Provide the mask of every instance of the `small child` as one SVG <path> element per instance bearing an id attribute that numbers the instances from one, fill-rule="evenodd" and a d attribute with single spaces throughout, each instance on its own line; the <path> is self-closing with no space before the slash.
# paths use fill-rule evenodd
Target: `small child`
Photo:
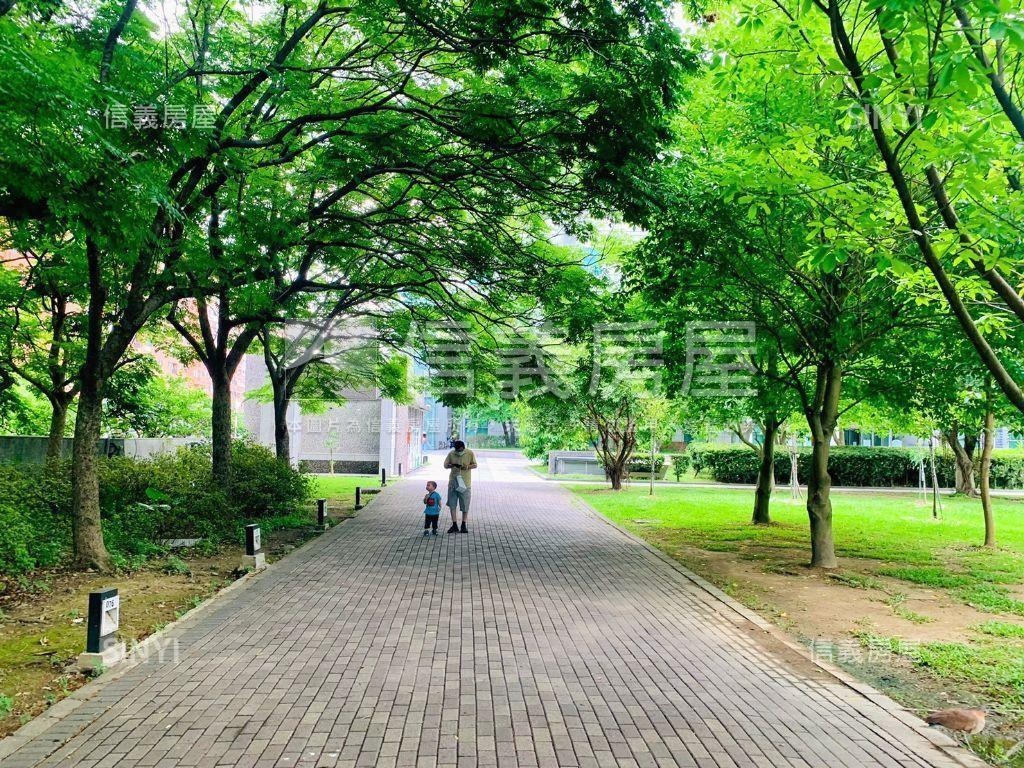
<path id="1" fill-rule="evenodd" d="M 436 536 L 442 501 L 440 495 L 437 491 L 437 483 L 429 480 L 426 484 L 426 489 L 427 493 L 424 497 L 424 515 L 425 517 L 423 535 L 427 536 L 429 532 Z"/>

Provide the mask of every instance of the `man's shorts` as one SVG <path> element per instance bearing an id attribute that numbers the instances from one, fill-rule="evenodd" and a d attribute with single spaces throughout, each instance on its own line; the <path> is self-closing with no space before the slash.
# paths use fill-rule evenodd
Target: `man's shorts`
<path id="1" fill-rule="evenodd" d="M 461 492 L 458 491 L 455 481 L 449 483 L 447 497 L 447 506 L 452 509 L 459 507 L 463 513 L 468 513 L 471 500 L 471 488 L 468 488 Z"/>

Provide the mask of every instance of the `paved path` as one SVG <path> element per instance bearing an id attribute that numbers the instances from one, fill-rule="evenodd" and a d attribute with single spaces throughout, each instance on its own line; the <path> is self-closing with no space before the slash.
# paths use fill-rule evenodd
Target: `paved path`
<path id="1" fill-rule="evenodd" d="M 355 519 L 342 524 L 172 631 L 182 650 L 177 662 L 152 658 L 118 678 L 92 688 L 92 695 L 71 714 L 2 761 L 3 766 L 353 766 L 780 766 L 788 767 L 949 766 L 958 764 L 906 724 L 794 653 L 640 543 L 600 520 L 566 489 L 536 479 L 517 459 L 486 458 L 474 479 L 476 512 L 469 535 L 420 538 L 419 500 L 423 481 L 439 470 L 425 470 L 389 489 Z"/>

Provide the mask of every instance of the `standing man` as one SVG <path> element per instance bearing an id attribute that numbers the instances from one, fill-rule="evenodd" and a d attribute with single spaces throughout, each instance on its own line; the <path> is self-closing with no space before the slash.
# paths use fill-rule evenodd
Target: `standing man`
<path id="1" fill-rule="evenodd" d="M 447 495 L 447 502 L 452 518 L 452 524 L 447 533 L 468 533 L 467 524 L 471 498 L 471 471 L 478 466 L 473 451 L 468 449 L 462 440 L 454 440 L 453 449 L 449 452 L 444 461 L 444 467 L 450 469 L 450 474 Z M 462 518 L 461 529 L 458 523 L 456 507 L 460 507 L 462 512 Z"/>

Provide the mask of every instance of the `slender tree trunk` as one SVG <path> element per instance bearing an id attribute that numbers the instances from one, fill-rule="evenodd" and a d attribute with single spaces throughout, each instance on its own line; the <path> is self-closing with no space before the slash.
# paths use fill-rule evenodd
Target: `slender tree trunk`
<path id="1" fill-rule="evenodd" d="M 836 568 L 838 564 L 834 551 L 834 544 L 832 528 L 832 508 L 830 496 L 831 478 L 828 469 L 828 462 L 830 449 L 828 436 L 822 438 L 816 437 L 812 438 L 812 452 L 810 473 L 808 480 L 807 510 L 809 515 L 812 553 L 811 567 Z"/>
<path id="2" fill-rule="evenodd" d="M 76 418 L 73 451 L 72 499 L 73 509 L 73 541 L 76 565 L 83 568 L 92 568 L 105 572 L 112 570 L 112 561 L 103 541 L 100 507 L 97 450 L 101 432 L 102 402 L 99 383 L 85 379 L 80 395 Z"/>
<path id="3" fill-rule="evenodd" d="M 939 518 L 939 497 L 938 478 L 936 464 L 934 441 L 934 435 L 929 435 L 929 447 L 930 469 L 932 489 L 933 511 L 933 518 Z"/>
<path id="4" fill-rule="evenodd" d="M 758 525 L 769 525 L 771 521 L 770 514 L 770 502 L 775 483 L 774 472 L 775 448 L 775 440 L 778 429 L 778 422 L 773 418 L 767 418 L 763 426 L 764 432 L 763 443 L 760 449 L 760 461 L 755 494 L 752 522 Z"/>
<path id="5" fill-rule="evenodd" d="M 68 413 L 68 404 L 59 398 L 52 398 L 51 403 L 51 414 L 46 453 L 46 464 L 52 466 L 56 465 L 62 457 L 64 436 Z"/>
<path id="6" fill-rule="evenodd" d="M 835 363 L 823 363 L 818 366 L 813 404 L 806 414 L 812 438 L 812 453 L 806 506 L 809 516 L 811 540 L 811 567 L 830 568 L 838 567 L 834 544 L 832 521 L 832 508 L 830 496 L 831 478 L 828 469 L 830 443 L 837 425 L 842 376 L 841 367 Z"/>
<path id="7" fill-rule="evenodd" d="M 285 384 L 272 378 L 273 398 L 275 450 L 277 459 L 285 463 L 290 463 L 291 454 L 290 447 L 290 435 L 288 421 L 288 410 L 290 403 Z"/>
<path id="8" fill-rule="evenodd" d="M 980 492 L 983 511 L 985 532 L 984 539 L 984 546 L 991 548 L 996 547 L 995 522 L 991 503 L 990 488 L 991 461 L 994 444 L 994 413 L 990 406 L 986 411 L 984 419 L 983 442 L 981 456 L 980 479 L 981 488 Z"/>
<path id="9" fill-rule="evenodd" d="M 89 281 L 89 298 L 85 357 L 79 373 L 80 383 L 79 400 L 74 433 L 72 479 L 72 519 L 74 558 L 77 566 L 96 569 L 105 572 L 112 570 L 113 564 L 103 539 L 99 494 L 97 451 L 101 430 L 104 377 L 103 366 L 104 309 L 107 295 L 102 280 L 100 250 L 90 238 L 86 237 L 86 247 Z"/>
<path id="10" fill-rule="evenodd" d="M 597 432 L 597 441 L 592 440 L 595 445 L 595 450 L 600 454 L 607 478 L 611 484 L 613 490 L 621 490 L 628 473 L 628 463 L 636 447 L 636 426 L 630 414 L 621 412 L 613 419 L 605 419 L 602 414 L 591 408 L 588 413 Z"/>
<path id="11" fill-rule="evenodd" d="M 656 450 L 655 427 L 653 424 L 651 430 L 650 455 L 649 491 L 649 495 L 654 496 L 655 476 L 655 458 Z"/>
<path id="12" fill-rule="evenodd" d="M 799 473 L 799 455 L 795 438 L 793 438 L 790 447 L 790 481 L 791 495 L 794 500 L 800 498 Z"/>
<path id="13" fill-rule="evenodd" d="M 1009 401 L 1019 410 L 1024 412 L 1024 391 L 993 349 L 975 321 L 966 302 L 960 295 L 954 282 L 946 271 L 928 233 L 927 218 L 921 214 L 908 176 L 897 151 L 899 147 L 892 144 L 873 92 L 843 17 L 843 6 L 836 0 L 828 0 L 827 6 L 822 4 L 830 21 L 831 35 L 838 57 L 851 76 L 858 100 L 865 111 L 867 123 L 901 204 L 910 231 L 926 266 L 933 276 L 951 311 L 981 360 Z M 930 191 L 947 228 L 959 234 L 961 242 L 976 254 L 970 235 L 962 230 L 947 194 L 939 171 L 932 165 L 925 169 Z M 1012 290 L 1003 290 L 1005 282 L 997 279 L 990 281 L 1014 312 L 1020 316 L 1024 311 L 1020 297 Z M 907 106 L 907 114 L 913 124 L 917 122 L 918 114 L 916 107 Z M 891 45 L 882 40 L 892 63 L 897 68 Z"/>
<path id="14" fill-rule="evenodd" d="M 232 419 L 230 377 L 224 372 L 215 373 L 211 372 L 212 390 L 212 471 L 215 482 L 223 488 L 227 488 L 230 476 L 232 429 Z"/>

